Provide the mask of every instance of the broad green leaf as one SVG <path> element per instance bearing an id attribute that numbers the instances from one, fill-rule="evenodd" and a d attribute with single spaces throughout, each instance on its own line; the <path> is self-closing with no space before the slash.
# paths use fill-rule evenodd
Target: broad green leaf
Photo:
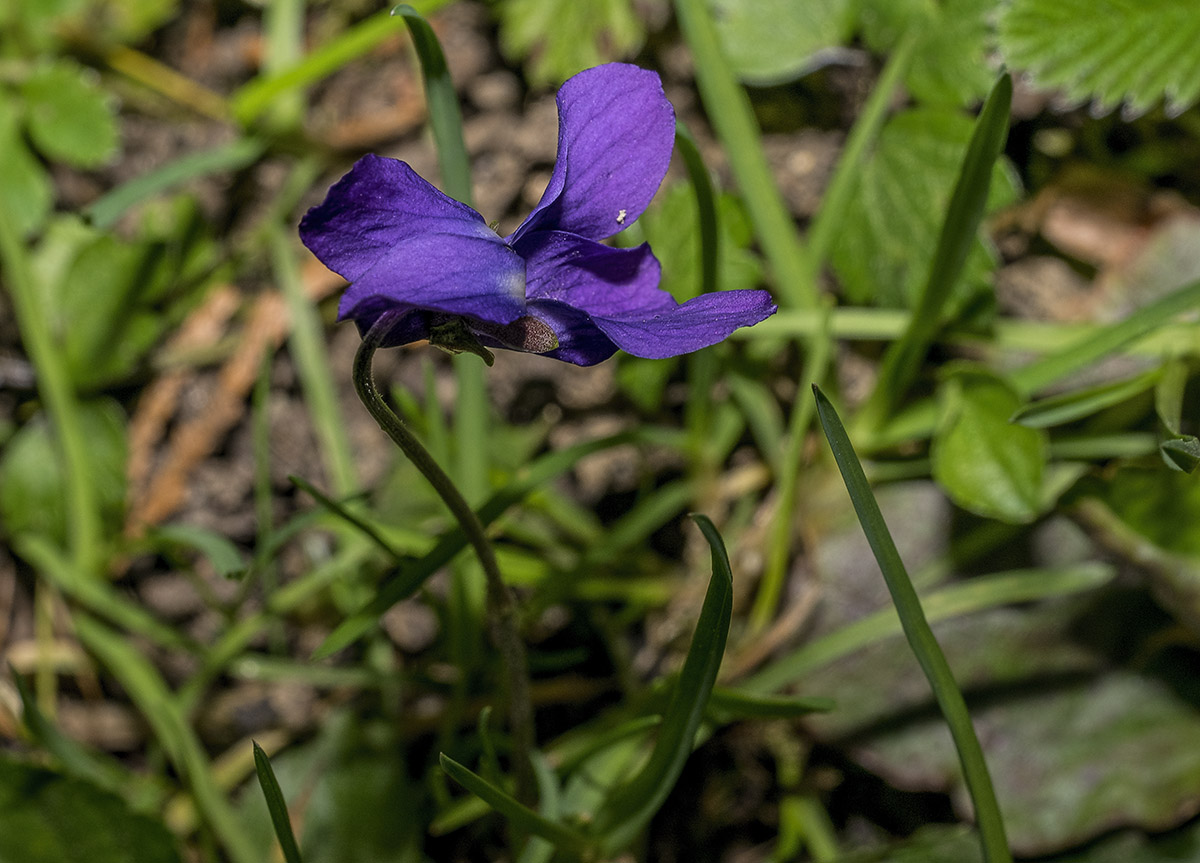
<path id="1" fill-rule="evenodd" d="M 1164 99 L 1169 113 L 1180 113 L 1200 99 L 1200 54 L 1195 49 L 1200 42 L 1200 17 L 1194 3 L 1178 0 L 1014 0 L 1001 6 L 998 37 L 1005 59 L 1013 68 L 1028 71 L 1037 85 L 1050 89 L 1063 89 L 1068 97 L 1079 102 L 1092 102 L 1098 109 L 1109 110 L 1123 104 L 1126 115 L 1140 115 Z"/>
<path id="2" fill-rule="evenodd" d="M 10 212 L 15 229 L 26 235 L 34 233 L 43 223 L 51 210 L 53 193 L 49 177 L 26 146 L 21 132 L 18 105 L 4 90 L 0 87 L 0 153 L 4 154 L 0 161 L 0 206 Z"/>
<path id="3" fill-rule="evenodd" d="M 1043 498 L 1042 490 L 1047 442 L 1043 431 L 1013 424 L 1010 419 L 1020 405 L 1020 398 L 1009 383 L 985 369 L 964 365 L 956 366 L 942 384 L 939 393 L 941 415 L 931 443 L 932 470 L 934 477 L 956 503 L 977 514 L 1013 523 L 1033 521 L 1041 513 Z"/>
<path id="4" fill-rule="evenodd" d="M 1193 473 L 1200 464 L 1200 440 L 1195 436 L 1188 435 L 1174 437 L 1161 443 L 1160 450 L 1164 459 L 1169 467 L 1187 473 Z"/>
<path id="5" fill-rule="evenodd" d="M 886 846 L 851 852 L 838 858 L 838 863 L 978 863 L 982 860 L 978 840 L 972 830 L 960 825 L 930 825 L 921 828 L 907 838 L 890 842 Z"/>
<path id="6" fill-rule="evenodd" d="M 28 129 L 34 144 L 46 157 L 80 167 L 96 167 L 106 162 L 116 152 L 118 133 L 115 116 L 107 93 L 90 80 L 88 70 L 67 61 L 61 60 L 51 65 L 39 67 L 24 83 L 21 91 L 26 103 Z"/>
<path id="7" fill-rule="evenodd" d="M 695 737 L 712 691 L 723 656 L 732 613 L 732 572 L 722 539 L 711 521 L 702 515 L 693 515 L 694 519 L 710 545 L 713 571 L 689 650 L 662 721 L 658 738 L 649 759 L 632 779 L 606 799 L 595 820 L 595 829 L 606 849 L 611 852 L 623 849 L 639 834 L 667 798 L 695 744 Z"/>
<path id="8" fill-rule="evenodd" d="M 1194 683 L 1182 655 L 1170 650 L 1137 671 L 1124 667 L 1129 657 L 1150 656 L 1170 625 L 1144 594 L 1111 588 L 1103 593 L 1049 602 L 1025 609 L 998 609 L 938 626 L 936 632 L 969 699 L 980 738 L 988 744 L 988 761 L 1014 852 L 1038 857 L 1080 844 L 1118 826 L 1139 825 L 1151 830 L 1169 829 L 1188 816 L 1200 791 L 1200 718 L 1194 705 Z M 828 694 L 838 702 L 838 710 L 809 717 L 807 723 L 822 740 L 851 740 L 851 754 L 895 787 L 908 790 L 951 790 L 957 811 L 968 812 L 957 764 L 947 749 L 947 733 L 933 713 L 919 670 L 894 641 L 875 645 L 805 677 L 805 687 Z"/>
<path id="9" fill-rule="evenodd" d="M 957 107 L 970 105 L 986 95 L 995 77 L 996 70 L 991 48 L 991 19 L 995 12 L 996 0 L 863 0 L 861 19 L 864 36 L 869 46 L 879 53 L 889 53 L 909 31 L 916 31 L 915 58 L 906 73 L 904 83 L 920 103 Z"/>
<path id="10" fill-rule="evenodd" d="M 1194 475 L 1172 471 L 1131 466 L 1118 469 L 1108 481 L 1104 493 L 1105 502 L 1119 518 L 1135 531 L 1158 546 L 1174 553 L 1200 558 L 1200 530 L 1195 529 L 1200 522 L 1200 483 Z"/>
<path id="11" fill-rule="evenodd" d="M 0 863 L 176 863 L 180 859 L 173 839 L 162 823 L 132 812 L 121 798 L 82 780 L 70 778 L 14 760 L 9 756 L 0 754 Z"/>
<path id="12" fill-rule="evenodd" d="M 58 448 L 43 418 L 39 416 L 24 425 L 7 444 L 0 459 L 0 516 L 5 534 L 12 536 L 23 533 L 33 533 L 48 537 L 60 545 L 66 545 L 67 536 L 65 480 Z M 125 418 L 121 408 L 112 400 L 81 403 L 79 419 L 83 434 L 89 445 L 89 465 L 105 525 L 113 531 L 118 531 L 124 502 L 126 449 Z"/>
<path id="13" fill-rule="evenodd" d="M 865 160 L 844 219 L 845 226 L 833 244 L 831 261 L 848 297 L 855 303 L 907 307 L 914 302 L 927 279 L 942 223 L 972 130 L 972 119 L 953 110 L 917 109 L 898 114 L 886 123 L 873 153 Z M 968 257 L 948 312 L 953 315 L 968 297 L 986 286 L 995 255 L 978 240 Z M 993 172 L 987 208 L 989 212 L 1015 199 L 1016 185 L 1004 163 L 998 163 Z"/>
<path id="14" fill-rule="evenodd" d="M 779 84 L 797 78 L 819 66 L 846 43 L 854 25 L 857 0 L 710 0 L 710 6 L 722 47 L 736 74 L 746 82 L 759 85 Z"/>
<path id="15" fill-rule="evenodd" d="M 529 81 L 536 86 L 557 84 L 583 69 L 630 56 L 643 43 L 644 31 L 628 0 L 590 0 L 586 3 L 575 0 L 507 0 L 497 5 L 500 47 L 507 58 L 524 62 Z"/>

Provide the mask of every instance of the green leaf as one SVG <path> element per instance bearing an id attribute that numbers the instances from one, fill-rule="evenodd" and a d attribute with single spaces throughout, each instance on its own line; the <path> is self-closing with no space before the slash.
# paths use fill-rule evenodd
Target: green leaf
<path id="1" fill-rule="evenodd" d="M 289 863 L 301 863 L 301 857 L 292 828 L 286 802 L 267 755 L 257 742 L 253 742 L 253 750 L 256 772 L 270 815 L 273 827 L 285 860 Z"/>
<path id="2" fill-rule="evenodd" d="M 1044 431 L 1013 425 L 1010 420 L 1020 404 L 1019 396 L 1004 379 L 980 367 L 955 363 L 939 391 L 940 419 L 931 443 L 932 474 L 957 504 L 977 514 L 1013 523 L 1024 523 L 1034 520 L 1042 510 L 1042 490 L 1047 443 Z"/>
<path id="3" fill-rule="evenodd" d="M 933 109 L 916 109 L 897 114 L 886 124 L 873 153 L 863 163 L 841 232 L 832 247 L 831 262 L 849 298 L 855 303 L 873 303 L 884 306 L 911 307 L 929 275 L 942 224 L 973 128 L 971 119 L 955 111 Z M 973 293 L 985 287 L 994 263 L 994 254 L 977 239 L 969 254 L 951 304 L 950 315 Z M 994 167 L 986 210 L 990 212 L 1015 200 L 1016 183 L 1002 161 Z"/>
<path id="4" fill-rule="evenodd" d="M 1200 484 L 1194 476 L 1180 472 L 1131 466 L 1118 469 L 1107 482 L 1103 497 L 1106 503 L 1119 518 L 1135 531 L 1159 547 L 1175 553 L 1200 558 L 1200 532 L 1195 528 L 1200 522 Z"/>
<path id="5" fill-rule="evenodd" d="M 61 547 L 67 544 L 67 526 L 65 482 L 59 450 L 41 414 L 40 415 L 20 428 L 7 445 L 0 459 L 0 518 L 7 536 L 32 533 L 48 537 Z M 88 464 L 105 525 L 115 534 L 119 529 L 124 502 L 126 446 L 125 417 L 118 404 L 109 399 L 80 404 L 79 420 L 83 436 L 89 446 Z"/>
<path id="6" fill-rule="evenodd" d="M 193 549 L 199 552 L 206 558 L 221 577 L 230 578 L 243 574 L 246 570 L 246 564 L 238 547 L 220 533 L 199 526 L 183 524 L 169 524 L 156 527 L 151 530 L 148 537 L 151 542 L 162 547 L 181 547 Z"/>
<path id="7" fill-rule="evenodd" d="M 30 136 L 39 150 L 49 158 L 84 168 L 102 165 L 115 154 L 118 141 L 116 119 L 108 95 L 90 79 L 88 70 L 67 61 L 60 60 L 51 65 L 39 67 L 24 83 L 21 93 L 27 103 L 27 120 Z"/>
<path id="8" fill-rule="evenodd" d="M 1080 102 L 1092 101 L 1098 109 L 1110 110 L 1123 103 L 1125 115 L 1138 116 L 1165 98 L 1168 113 L 1179 114 L 1200 99 L 1200 54 L 1194 49 L 1200 42 L 1200 17 L 1193 3 L 1176 0 L 1013 0 L 1001 7 L 998 36 L 1005 58 L 1012 67 L 1028 71 L 1037 85 L 1049 89 L 1062 89 L 1070 99 Z"/>
<path id="9" fill-rule="evenodd" d="M 658 810 L 674 786 L 695 744 L 695 737 L 712 691 L 723 656 L 732 613 L 732 573 L 722 539 L 710 520 L 700 514 L 692 516 L 710 546 L 713 572 L 691 644 L 668 708 L 663 717 L 658 739 L 648 761 L 630 781 L 606 799 L 595 820 L 596 829 L 608 851 L 613 852 L 624 848 L 637 836 Z"/>
<path id="10" fill-rule="evenodd" d="M 0 87 L 0 153 L 4 154 L 0 161 L 0 205 L 10 213 L 14 228 L 23 235 L 31 234 L 41 227 L 51 210 L 53 193 L 49 177 L 26 146 L 21 132 L 18 105 Z"/>
<path id="11" fill-rule="evenodd" d="M 988 92 L 996 73 L 995 63 L 991 56 L 991 18 L 995 13 L 996 0 L 864 0 L 861 16 L 863 33 L 868 45 L 878 53 L 889 54 L 909 31 L 916 34 L 915 57 L 905 74 L 904 83 L 915 98 L 922 103 L 957 107 L 966 106 L 982 98 Z"/>
<path id="12" fill-rule="evenodd" d="M 536 86 L 557 84 L 583 69 L 613 60 L 626 58 L 637 50 L 644 40 L 644 31 L 628 0 L 507 0 L 497 6 L 500 46 L 506 58 L 523 62 L 529 82 Z"/>
<path id="13" fill-rule="evenodd" d="M 793 80 L 820 66 L 846 44 L 854 25 L 857 0 L 709 0 L 713 18 L 723 50 L 735 72 L 744 81 L 758 85 L 773 85 Z"/>
<path id="14" fill-rule="evenodd" d="M 177 863 L 180 859 L 172 837 L 162 824 L 146 816 L 134 814 L 119 797 L 82 780 L 71 778 L 13 760 L 9 755 L 0 755 L 0 863 Z"/>

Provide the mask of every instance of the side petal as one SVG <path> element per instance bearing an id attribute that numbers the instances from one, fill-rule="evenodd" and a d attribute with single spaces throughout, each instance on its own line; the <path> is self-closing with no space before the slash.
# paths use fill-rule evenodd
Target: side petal
<path id="1" fill-rule="evenodd" d="M 368 154 L 360 159 L 329 191 L 324 202 L 308 211 L 301 221 L 299 232 L 303 242 L 325 265 L 351 282 L 357 280 L 389 250 L 412 237 L 434 232 L 469 233 L 477 226 L 486 228 L 483 218 L 471 208 L 446 196 L 418 175 L 403 161 Z"/>
<path id="2" fill-rule="evenodd" d="M 559 229 L 597 240 L 612 236 L 637 219 L 652 199 L 667 171 L 673 147 L 675 126 L 674 111 L 665 95 L 658 74 L 629 64 L 612 63 L 581 71 L 562 85 L 557 96 L 559 123 L 557 157 L 552 177 L 539 203 L 509 240 L 514 243 L 528 232 Z"/>
<path id="3" fill-rule="evenodd" d="M 754 325 L 777 311 L 768 292 L 759 290 L 726 291 L 702 295 L 681 305 L 658 286 L 661 268 L 646 244 L 634 249 L 614 249 L 563 232 L 538 232 L 527 237 L 517 248 L 526 259 L 530 313 L 541 318 L 559 334 L 560 350 L 572 340 L 587 341 L 587 345 L 600 344 L 597 333 L 628 353 L 645 358 L 667 358 L 719 343 L 739 327 Z M 562 321 L 545 319 L 541 310 L 550 302 L 572 309 L 575 315 L 556 310 Z"/>
<path id="4" fill-rule="evenodd" d="M 767 318 L 777 310 L 768 292 L 760 290 L 733 290 L 705 294 L 670 308 L 609 316 L 592 316 L 593 323 L 622 350 L 637 357 L 659 359 L 681 355 L 721 342 L 737 329 L 755 324 Z"/>
<path id="5" fill-rule="evenodd" d="M 500 324 L 510 323 L 525 314 L 525 262 L 485 225 L 463 222 L 442 222 L 439 232 L 428 232 L 405 237 L 378 255 L 372 266 L 361 273 L 344 293 L 339 306 L 339 318 L 359 321 L 366 313 L 377 317 L 381 308 L 412 308 L 472 317 Z"/>

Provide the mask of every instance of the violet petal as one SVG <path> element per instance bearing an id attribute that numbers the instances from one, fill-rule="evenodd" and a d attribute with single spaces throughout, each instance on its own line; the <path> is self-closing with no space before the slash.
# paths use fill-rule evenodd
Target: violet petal
<path id="1" fill-rule="evenodd" d="M 732 290 L 700 295 L 682 304 L 668 308 L 637 310 L 606 316 L 592 314 L 593 323 L 621 349 L 632 355 L 645 358 L 660 359 L 691 352 L 721 342 L 739 328 L 756 324 L 773 314 L 777 308 L 766 290 Z"/>
<path id="2" fill-rule="evenodd" d="M 531 231 L 561 229 L 596 241 L 612 236 L 637 219 L 653 197 L 667 171 L 673 147 L 675 126 L 674 110 L 664 94 L 658 74 L 629 64 L 612 63 L 581 71 L 562 85 L 557 96 L 559 118 L 558 153 L 552 177 L 539 203 L 509 241 L 514 242 Z"/>

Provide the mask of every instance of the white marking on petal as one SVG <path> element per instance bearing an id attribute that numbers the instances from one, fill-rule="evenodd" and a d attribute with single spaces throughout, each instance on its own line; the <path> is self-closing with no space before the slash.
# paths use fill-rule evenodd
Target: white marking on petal
<path id="1" fill-rule="evenodd" d="M 623 208 L 618 211 L 616 218 L 616 223 L 623 226 L 627 213 L 626 209 Z"/>

